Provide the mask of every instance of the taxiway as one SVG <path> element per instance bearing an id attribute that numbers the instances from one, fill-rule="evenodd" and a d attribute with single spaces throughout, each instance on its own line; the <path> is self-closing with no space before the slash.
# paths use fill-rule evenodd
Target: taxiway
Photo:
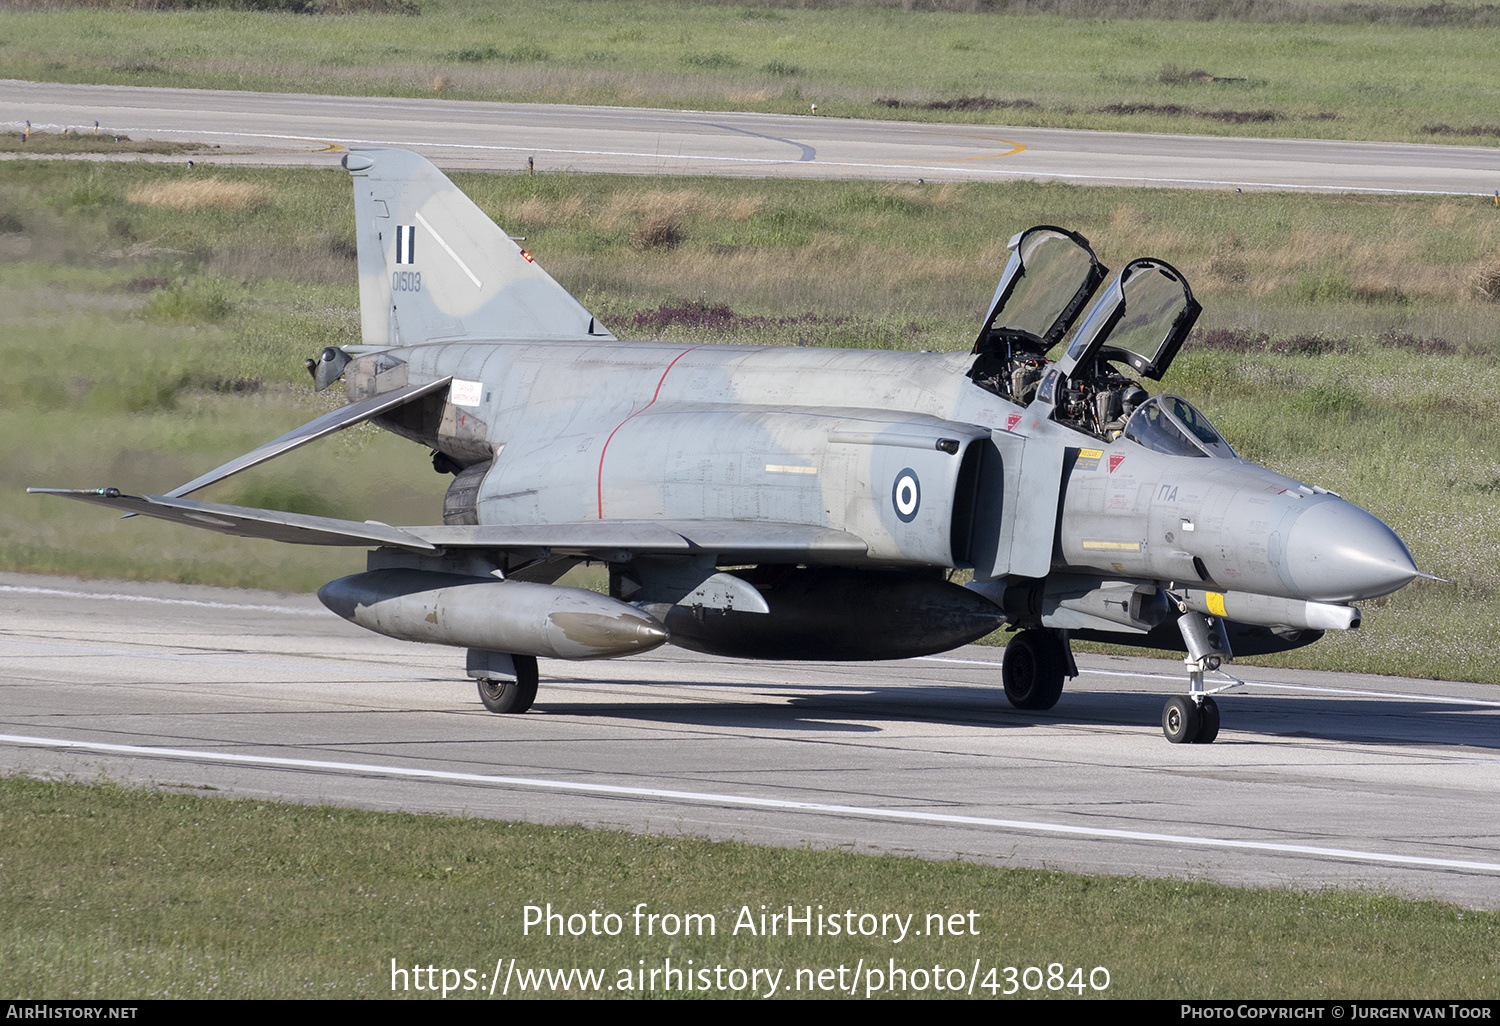
<path id="1" fill-rule="evenodd" d="M 1500 148 L 1305 139 L 1251 139 L 928 123 L 865 121 L 806 116 L 419 99 L 351 97 L 22 82 L 0 80 L 0 125 L 19 126 L 28 120 L 41 131 L 92 130 L 93 123 L 138 138 L 218 143 L 226 154 L 196 158 L 222 162 L 334 165 L 341 145 L 392 145 L 416 149 L 444 168 L 520 171 L 531 158 L 540 171 L 953 181 L 1058 180 L 1080 184 L 1235 189 L 1474 195 L 1488 196 L 1500 187 Z"/>
<path id="2" fill-rule="evenodd" d="M 1056 708 L 1042 715 L 1009 708 L 999 684 L 1000 649 L 971 647 L 937 658 L 873 664 L 752 663 L 708 658 L 668 648 L 622 661 L 542 664 L 542 687 L 534 711 L 514 718 L 485 713 L 463 671 L 463 652 L 385 640 L 344 623 L 308 596 L 0 575 L 0 765 L 4 771 L 199 788 L 225 795 L 611 827 L 1105 873 L 1201 878 L 1246 885 L 1371 887 L 1492 908 L 1500 905 L 1500 692 L 1486 685 L 1243 668 L 1255 686 L 1221 697 L 1225 728 L 1214 746 L 1169 746 L 1158 728 L 1163 696 L 1184 688 L 1179 664 L 1090 656 Z"/>

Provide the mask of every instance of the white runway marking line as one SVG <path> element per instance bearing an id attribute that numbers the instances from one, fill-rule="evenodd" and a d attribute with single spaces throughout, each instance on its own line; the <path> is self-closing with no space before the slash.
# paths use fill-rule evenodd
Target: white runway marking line
<path id="1" fill-rule="evenodd" d="M 1244 680 L 1244 685 L 1287 690 L 1363 697 L 1394 698 L 1447 704 L 1466 705 L 1500 708 L 1500 701 L 1491 701 L 1414 693 L 1388 692 L 1264 681 Z M 1141 678 L 1171 681 L 1182 681 L 1180 676 L 1142 671 L 1113 671 L 1089 668 L 1080 668 L 1080 674 Z M 1000 661 L 976 660 L 936 656 L 916 657 L 923 661 L 944 662 L 998 668 L 1002 665 Z"/>
<path id="2" fill-rule="evenodd" d="M 213 752 L 0 734 L 0 743 L 146 757 L 326 771 L 591 794 L 607 797 L 653 798 L 753 808 L 838 815 L 863 818 L 982 827 L 1110 840 L 1139 841 L 1330 858 L 1348 861 L 1500 873 L 1500 863 L 1412 856 L 1327 847 L 1169 834 L 1118 829 L 1081 827 L 1043 822 L 784 800 L 747 796 L 479 774 L 380 765 Z"/>
<path id="3" fill-rule="evenodd" d="M 88 599 L 118 601 L 128 601 L 244 611 L 270 612 L 302 616 L 318 610 L 306 608 L 225 602 L 135 595 L 123 593 L 103 593 L 31 586 L 0 585 L 0 593 L 10 593 L 59 596 L 77 599 Z"/>

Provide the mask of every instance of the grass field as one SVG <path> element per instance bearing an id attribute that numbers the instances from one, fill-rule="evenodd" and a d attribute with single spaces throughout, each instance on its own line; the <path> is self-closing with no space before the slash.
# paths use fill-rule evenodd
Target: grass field
<path id="1" fill-rule="evenodd" d="M 1168 259 L 1186 272 L 1207 308 L 1203 328 L 1161 385 L 1198 403 L 1244 456 L 1341 493 L 1385 518 L 1408 542 L 1421 568 L 1455 583 L 1421 582 L 1367 607 L 1364 629 L 1279 658 L 1282 664 L 1500 682 L 1500 625 L 1488 612 L 1500 591 L 1500 234 L 1500 210 L 1446 199 L 1222 194 L 1028 184 L 902 185 L 466 174 L 456 180 L 623 337 L 950 350 L 968 347 L 1013 231 L 1037 222 L 1078 228 L 1113 267 L 1144 253 Z M 0 344 L 0 426 L 13 441 L 0 460 L 0 566 L 14 570 L 309 590 L 363 565 L 358 551 L 275 546 L 103 513 L 21 492 L 30 485 L 163 491 L 309 419 L 340 399 L 312 393 L 301 362 L 327 345 L 358 340 L 354 256 L 348 180 L 340 171 L 189 170 L 183 167 L 38 161 L 0 165 L 0 302 L 9 313 Z M 446 478 L 432 472 L 422 449 L 366 426 L 305 449 L 203 493 L 209 499 L 397 523 L 435 523 Z"/>
<path id="2" fill-rule="evenodd" d="M 450 997 L 485 997 L 497 959 L 514 960 L 519 972 L 601 970 L 603 987 L 619 986 L 622 970 L 679 966 L 781 972 L 778 996 L 837 996 L 813 990 L 816 972 L 858 966 L 942 971 L 948 985 L 980 968 L 973 996 L 1156 998 L 1396 998 L 1493 999 L 1500 914 L 1366 893 L 1236 889 L 1207 883 L 1066 875 L 1059 873 L 467 819 L 374 813 L 11 777 L 0 785 L 0 998 L 390 997 L 393 965 L 454 970 Z M 745 907 L 758 918 L 761 905 L 909 916 L 924 931 L 928 915 L 959 916 L 959 934 L 908 938 L 767 936 L 732 931 Z M 524 926 L 527 904 L 564 914 L 618 914 L 617 936 L 548 937 Z M 648 915 L 713 915 L 713 936 L 636 936 L 632 913 L 640 902 Z M 909 975 L 907 996 L 952 997 L 928 983 L 921 992 Z M 654 996 L 613 989 L 604 996 Z M 527 993 L 555 994 L 544 982 Z"/>
<path id="3" fill-rule="evenodd" d="M 1235 4 L 1163 0 L 1144 5 L 1074 0 L 973 11 L 871 2 L 822 8 L 636 0 L 523 0 L 499 6 L 472 0 L 421 0 L 418 14 L 305 15 L 222 9 L 143 11 L 63 4 L 16 4 L 0 29 L 0 77 L 142 85 L 754 110 L 833 115 L 1168 132 L 1500 144 L 1500 84 L 1493 58 L 1500 40 L 1500 16 L 1492 5 L 1459 3 L 1416 7 L 1390 2 L 1355 4 L 1245 0 Z"/>

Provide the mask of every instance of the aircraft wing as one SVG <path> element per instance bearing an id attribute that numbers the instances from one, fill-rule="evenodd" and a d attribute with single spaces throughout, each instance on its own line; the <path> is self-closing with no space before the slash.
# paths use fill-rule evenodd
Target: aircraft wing
<path id="1" fill-rule="evenodd" d="M 623 554 L 714 554 L 722 560 L 754 562 L 794 562 L 818 558 L 863 557 L 868 553 L 868 543 L 850 532 L 814 525 L 754 521 L 598 520 L 549 525 L 483 526 L 444 526 L 403 529 L 441 548 L 474 548 L 495 549 L 546 548 L 555 554 L 619 558 Z"/>
<path id="2" fill-rule="evenodd" d="M 65 497 L 231 535 L 290 543 L 344 546 L 387 546 L 422 552 L 457 549 L 517 550 L 542 548 L 556 554 L 628 560 L 630 554 L 713 554 L 721 558 L 777 562 L 865 557 L 867 542 L 848 532 L 812 525 L 740 521 L 595 520 L 551 525 L 393 527 L 375 522 L 361 522 L 162 496 L 131 496 L 114 489 L 32 489 L 28 492 Z"/>
<path id="3" fill-rule="evenodd" d="M 316 440 L 394 409 L 448 386 L 453 378 L 449 376 L 421 385 L 414 385 L 392 391 L 334 410 L 168 492 L 165 498 L 175 498 L 186 495 Z"/>
<path id="4" fill-rule="evenodd" d="M 105 506 L 132 515 L 139 514 L 236 536 L 302 544 L 353 546 L 391 546 L 432 553 L 436 546 L 397 528 L 373 522 L 364 523 L 317 516 L 214 503 L 164 496 L 129 496 L 114 488 L 94 489 L 60 489 L 28 488 L 29 493 L 56 495 Z"/>

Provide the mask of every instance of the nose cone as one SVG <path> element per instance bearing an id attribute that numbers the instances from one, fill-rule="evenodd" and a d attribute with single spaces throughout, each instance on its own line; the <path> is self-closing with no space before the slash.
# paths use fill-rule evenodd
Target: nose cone
<path id="1" fill-rule="evenodd" d="M 1286 570 L 1304 596 L 1312 601 L 1339 602 L 1374 598 L 1396 591 L 1414 579 L 1419 573 L 1405 544 L 1385 523 L 1355 504 L 1330 497 L 1311 506 L 1296 519 L 1289 532 L 1286 548 Z"/>

